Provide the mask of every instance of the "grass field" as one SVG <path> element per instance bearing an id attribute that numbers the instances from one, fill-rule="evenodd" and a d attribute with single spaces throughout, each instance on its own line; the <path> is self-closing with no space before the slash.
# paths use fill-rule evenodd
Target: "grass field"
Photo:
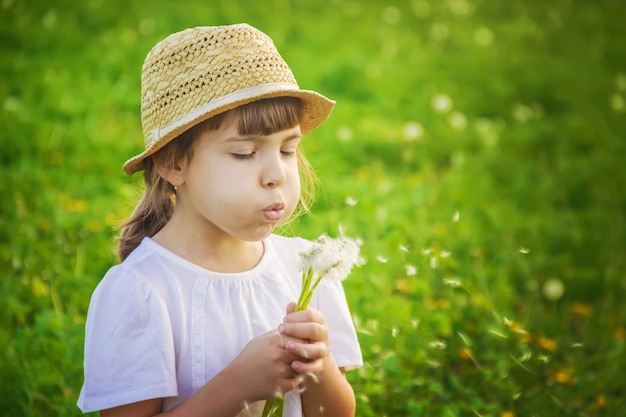
<path id="1" fill-rule="evenodd" d="M 142 148 L 139 108 L 139 69 L 148 50 L 167 34 L 191 26 L 247 22 L 270 34 L 303 87 L 318 90 L 339 102 L 331 118 L 305 140 L 304 146 L 324 185 L 312 214 L 295 222 L 283 232 L 311 238 L 343 228 L 348 235 L 362 237 L 367 263 L 344 282 L 363 349 L 365 367 L 348 375 L 357 393 L 358 416 L 626 416 L 626 304 L 626 79 L 626 2 L 609 0 L 490 1 L 480 0 L 348 1 L 344 0 L 204 1 L 49 1 L 1 0 L 0 5 L 0 168 L 4 197 L 0 203 L 0 416 L 78 416 L 76 402 L 82 381 L 82 356 L 85 314 L 93 288 L 116 259 L 116 227 L 130 212 L 140 192 L 138 178 L 126 178 L 120 165 Z"/>

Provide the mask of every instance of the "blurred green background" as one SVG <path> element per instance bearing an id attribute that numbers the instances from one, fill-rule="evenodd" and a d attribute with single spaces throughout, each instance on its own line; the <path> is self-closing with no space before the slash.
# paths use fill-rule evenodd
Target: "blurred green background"
<path id="1" fill-rule="evenodd" d="M 82 381 L 83 325 L 91 291 L 114 262 L 116 226 L 129 214 L 139 195 L 139 179 L 124 176 L 121 163 L 142 149 L 139 109 L 140 68 L 147 51 L 167 34 L 192 26 L 247 22 L 270 34 L 303 87 L 318 90 L 339 102 L 331 118 L 307 138 L 304 146 L 324 185 L 312 215 L 300 219 L 283 232 L 313 238 L 322 233 L 337 234 L 340 227 L 349 235 L 362 237 L 367 264 L 354 272 L 345 285 L 363 349 L 365 367 L 348 375 L 356 391 L 359 416 L 626 416 L 626 306 L 626 168 L 626 3 L 619 0 L 564 0 L 264 1 L 46 1 L 0 0 L 0 150 L 3 197 L 0 203 L 0 416 L 78 416 L 75 404 Z"/>

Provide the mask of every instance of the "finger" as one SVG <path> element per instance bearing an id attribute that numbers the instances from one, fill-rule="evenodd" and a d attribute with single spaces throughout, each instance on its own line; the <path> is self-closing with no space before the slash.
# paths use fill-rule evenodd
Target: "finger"
<path id="1" fill-rule="evenodd" d="M 300 322 L 296 323 L 282 323 L 278 329 L 282 335 L 303 340 L 324 341 L 328 339 L 328 329 L 325 324 L 310 322 Z"/>
<path id="2" fill-rule="evenodd" d="M 313 361 L 326 358 L 329 354 L 329 349 L 327 344 L 322 342 L 312 343 L 303 343 L 289 342 L 286 346 L 286 350 L 302 359 L 306 362 Z"/>
<path id="3" fill-rule="evenodd" d="M 286 350 L 287 345 L 294 343 L 308 343 L 308 341 L 303 339 L 299 339 L 287 334 L 284 334 L 277 330 L 273 332 L 274 335 L 272 340 L 274 345 L 275 345 L 282 349 Z"/>
<path id="4" fill-rule="evenodd" d="M 308 308 L 304 310 L 296 311 L 291 312 L 286 315 L 283 322 L 310 322 L 325 323 L 325 320 L 323 314 L 317 310 Z"/>
<path id="5" fill-rule="evenodd" d="M 304 376 L 299 374 L 290 368 L 289 372 L 289 376 L 283 378 L 276 387 L 274 395 L 277 397 L 282 397 L 286 393 L 301 386 L 304 380 Z"/>
<path id="6" fill-rule="evenodd" d="M 302 376 L 309 376 L 309 375 L 313 376 L 317 375 L 321 373 L 323 369 L 323 360 L 318 360 L 309 362 L 297 361 L 298 360 L 291 362 L 291 366 L 294 371 L 298 373 Z"/>
<path id="7" fill-rule="evenodd" d="M 291 302 L 287 305 L 286 310 L 286 314 L 288 315 L 294 312 L 296 307 L 296 303 L 295 302 Z"/>

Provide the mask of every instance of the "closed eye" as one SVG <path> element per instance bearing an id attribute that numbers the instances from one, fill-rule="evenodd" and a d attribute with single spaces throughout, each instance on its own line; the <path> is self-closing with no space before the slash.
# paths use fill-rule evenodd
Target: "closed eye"
<path id="1" fill-rule="evenodd" d="M 240 154 L 234 153 L 232 154 L 235 159 L 242 160 L 246 160 L 250 159 L 254 156 L 256 152 L 251 152 L 253 153 L 245 154 Z"/>

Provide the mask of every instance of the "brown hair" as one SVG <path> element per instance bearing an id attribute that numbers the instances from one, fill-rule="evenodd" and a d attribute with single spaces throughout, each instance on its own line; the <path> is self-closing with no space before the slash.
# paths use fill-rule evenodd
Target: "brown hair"
<path id="1" fill-rule="evenodd" d="M 176 196 L 173 186 L 158 174 L 154 158 L 164 161 L 179 161 L 183 158 L 192 159 L 195 142 L 205 130 L 218 130 L 228 115 L 232 115 L 238 122 L 239 133 L 243 135 L 267 135 L 293 127 L 300 123 L 303 112 L 303 105 L 301 99 L 290 97 L 279 97 L 252 102 L 213 117 L 191 128 L 170 142 L 155 154 L 153 158 L 146 158 L 143 163 L 145 188 L 143 195 L 129 219 L 122 225 L 118 249 L 119 256 L 122 261 L 140 244 L 144 237 L 152 237 L 169 221 L 175 208 Z M 314 196 L 316 177 L 312 168 L 299 147 L 297 151 L 298 164 L 302 186 L 299 204 L 294 216 L 300 215 L 308 211 Z"/>

